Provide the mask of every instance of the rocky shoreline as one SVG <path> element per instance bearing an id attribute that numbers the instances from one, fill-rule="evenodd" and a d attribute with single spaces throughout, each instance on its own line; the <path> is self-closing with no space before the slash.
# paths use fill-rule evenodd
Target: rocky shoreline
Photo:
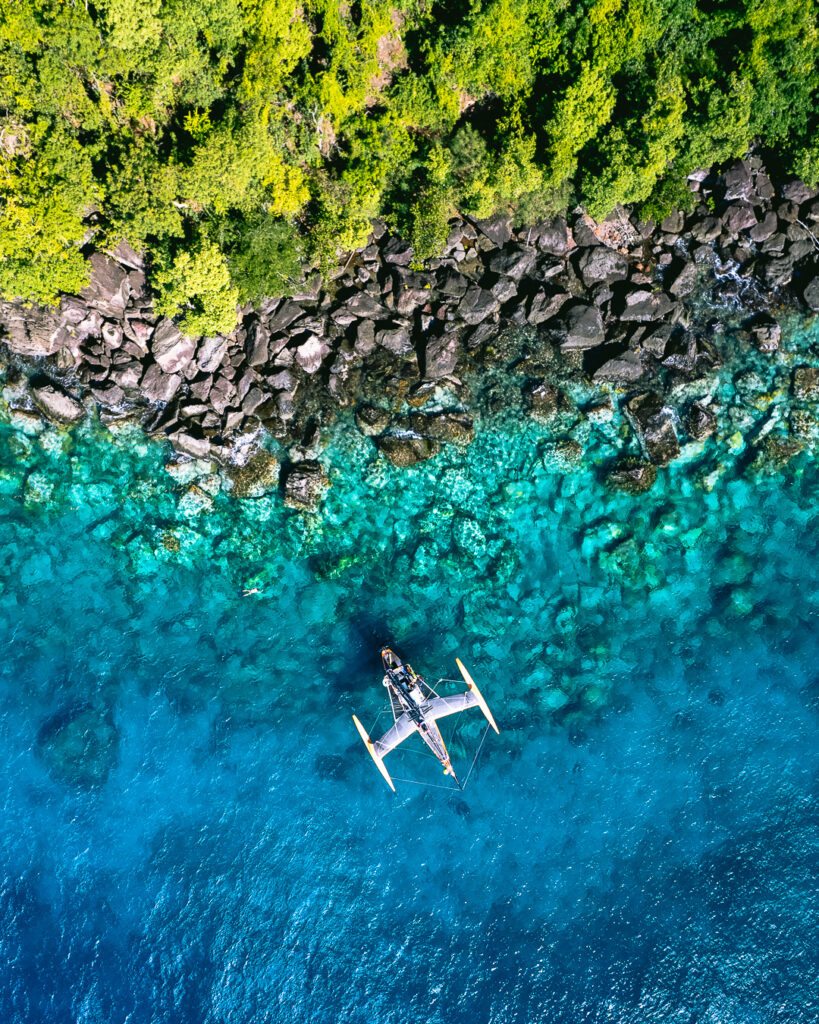
<path id="1" fill-rule="evenodd" d="M 104 424 L 137 419 L 150 435 L 168 439 L 182 459 L 207 459 L 223 466 L 240 497 L 279 488 L 291 508 L 315 508 L 329 481 L 321 460 L 322 432 L 342 408 L 354 406 L 357 426 L 392 464 L 405 468 L 434 457 L 445 444 L 470 444 L 474 420 L 504 401 L 487 383 L 496 367 L 521 380 L 520 407 L 544 424 L 558 418 L 568 402 L 564 383 L 581 381 L 593 396 L 579 413 L 591 419 L 610 415 L 613 400 L 620 403 L 644 456 L 613 467 L 611 483 L 636 492 L 651 486 L 657 470 L 680 456 L 680 433 L 701 441 L 717 428 L 717 412 L 679 386 L 705 379 L 721 365 L 720 322 L 702 320 L 697 299 L 709 294 L 743 320 L 739 343 L 766 354 L 778 351 L 781 329 L 770 309 L 819 310 L 819 194 L 798 181 L 772 182 L 756 155 L 723 169 L 697 172 L 689 180 L 699 202 L 693 213 L 674 212 L 658 225 L 640 222 L 629 210 L 618 210 L 598 225 L 581 212 L 515 231 L 508 217 L 454 222 L 444 255 L 416 271 L 410 245 L 375 223 L 369 246 L 352 254 L 327 281 L 314 273 L 294 295 L 243 309 L 231 336 L 188 339 L 172 321 L 155 316 L 142 259 L 127 246 L 91 256 L 92 280 L 79 296 L 65 296 L 57 310 L 0 305 L 0 350 L 6 364 L 5 399 L 13 422 L 44 416 L 63 424 L 81 423 L 95 408 Z M 795 368 L 794 390 L 818 389 L 819 369 Z"/>

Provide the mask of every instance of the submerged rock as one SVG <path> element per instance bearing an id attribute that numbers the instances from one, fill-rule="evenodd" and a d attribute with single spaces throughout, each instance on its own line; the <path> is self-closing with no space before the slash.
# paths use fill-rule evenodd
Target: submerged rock
<path id="1" fill-rule="evenodd" d="M 86 788 L 94 788 L 102 785 L 117 762 L 119 743 L 119 738 L 111 712 L 83 703 L 65 709 L 46 721 L 41 728 L 37 737 L 38 752 L 54 776 L 66 783 Z"/>

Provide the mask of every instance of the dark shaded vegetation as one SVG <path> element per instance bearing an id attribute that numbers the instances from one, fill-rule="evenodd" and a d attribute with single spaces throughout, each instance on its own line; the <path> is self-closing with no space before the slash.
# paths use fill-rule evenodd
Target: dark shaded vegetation
<path id="1" fill-rule="evenodd" d="M 579 200 L 597 218 L 619 203 L 635 203 L 655 218 L 690 200 L 684 176 L 693 169 L 742 155 L 755 140 L 782 172 L 819 182 L 816 7 L 810 0 L 478 0 L 472 2 L 277 0 L 101 0 L 92 5 L 54 0 L 0 0 L 0 294 L 44 303 L 81 288 L 88 276 L 87 252 L 125 240 L 148 251 L 159 312 L 181 317 L 186 331 L 207 334 L 233 327 L 236 303 L 285 292 L 304 264 L 329 268 L 344 251 L 364 244 L 373 218 L 381 217 L 412 240 L 417 262 L 436 255 L 448 235 L 447 219 L 457 212 L 484 217 L 504 207 L 522 224 Z"/>

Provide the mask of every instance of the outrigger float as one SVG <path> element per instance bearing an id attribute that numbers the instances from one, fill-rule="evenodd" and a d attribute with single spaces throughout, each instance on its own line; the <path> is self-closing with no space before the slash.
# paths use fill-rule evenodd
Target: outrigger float
<path id="1" fill-rule="evenodd" d="M 479 707 L 491 728 L 500 733 L 487 704 L 470 674 L 457 657 L 456 664 L 469 689 L 455 695 L 440 697 L 409 664 L 404 664 L 392 650 L 385 647 L 381 651 L 384 672 L 383 685 L 387 688 L 394 724 L 379 740 L 373 742 L 356 715 L 352 716 L 357 729 L 379 771 L 394 792 L 395 785 L 384 763 L 384 757 L 410 736 L 417 732 L 442 765 L 444 774 L 452 777 L 460 790 L 462 787 L 452 766 L 450 757 L 437 723 L 443 717 L 459 713 L 473 707 Z"/>

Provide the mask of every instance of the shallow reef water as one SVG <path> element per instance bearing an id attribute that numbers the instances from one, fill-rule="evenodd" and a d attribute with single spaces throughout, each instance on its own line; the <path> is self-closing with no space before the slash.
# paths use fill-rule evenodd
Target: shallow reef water
<path id="1" fill-rule="evenodd" d="M 605 473 L 627 428 L 618 415 L 553 427 L 501 413 L 479 423 L 476 440 L 407 471 L 395 469 L 343 418 L 327 442 L 332 486 L 318 514 L 286 510 L 277 494 L 236 501 L 206 464 L 167 465 L 169 453 L 127 426 L 113 432 L 93 423 L 71 433 L 18 419 L 0 426 L 0 793 L 0 1020 L 11 1022 L 426 1022 L 514 1024 L 563 1021 L 752 1024 L 818 1021 L 817 785 L 819 476 L 809 408 L 792 402 L 792 366 L 819 361 L 818 328 L 793 322 L 781 352 L 720 375 L 711 390 L 723 409 L 717 437 L 685 448 L 648 493 L 633 497 L 605 487 Z M 397 796 L 378 777 L 351 724 L 353 710 L 374 733 L 383 724 L 378 647 L 390 642 L 431 680 L 454 676 L 456 654 L 472 669 L 502 728 L 487 737 L 465 792 L 447 792 L 438 769 L 411 748 L 391 756 Z M 452 745 L 463 775 L 483 734 L 479 716 L 464 722 Z M 784 439 L 795 411 L 803 414 L 801 450 L 783 457 L 763 439 Z"/>

